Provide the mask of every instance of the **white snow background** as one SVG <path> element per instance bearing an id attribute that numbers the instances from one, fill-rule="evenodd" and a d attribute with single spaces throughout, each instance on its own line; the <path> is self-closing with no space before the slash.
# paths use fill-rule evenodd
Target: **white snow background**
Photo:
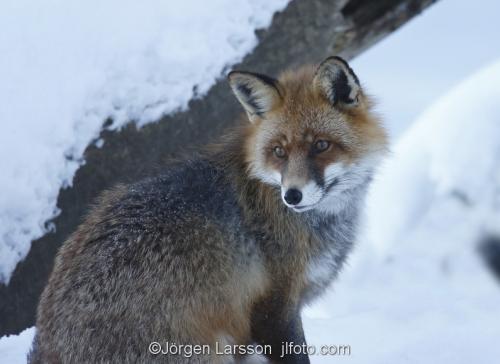
<path id="1" fill-rule="evenodd" d="M 27 354 L 32 343 L 33 338 L 35 334 L 35 327 L 31 327 L 23 331 L 19 335 L 15 335 L 5 336 L 0 339 L 0 362 L 3 364 L 25 364 L 27 360 L 26 359 Z"/>
<path id="2" fill-rule="evenodd" d="M 391 134 L 399 139 L 374 184 L 368 206 L 365 232 L 347 268 L 326 296 L 304 313 L 306 336 L 311 345 L 350 345 L 352 355 L 344 357 L 313 356 L 312 363 L 328 363 L 339 361 L 349 363 L 496 363 L 500 354 L 497 341 L 500 336 L 500 288 L 478 257 L 475 244 L 483 231 L 500 227 L 500 46 L 496 46 L 500 28 L 497 18 L 500 4 L 492 0 L 482 0 L 481 7 L 466 0 L 441 0 L 428 11 L 354 60 L 353 67 L 369 90 L 378 97 Z M 54 145 L 74 145 L 82 126 L 70 117 L 86 115 L 79 98 L 75 97 L 77 108 L 71 109 L 63 105 L 70 120 L 67 131 L 57 143 L 42 125 L 15 151 L 24 151 L 28 165 L 38 151 L 27 143 L 40 144 L 40 135 L 48 135 L 43 145 L 47 150 L 66 151 L 63 147 L 52 149 Z M 134 83 L 122 80 L 125 74 L 138 84 L 119 98 L 117 113 L 135 97 L 144 97 L 143 106 L 124 111 L 139 121 L 145 106 L 150 105 L 147 94 L 148 84 L 135 67 L 122 69 L 110 85 Z M 23 363 L 34 331 L 30 329 L 20 335 L 0 338 L 0 362 Z M 89 109 L 115 99 L 117 95 L 101 97 L 96 91 L 106 94 L 113 91 L 106 87 L 110 75 L 104 70 L 95 84 L 80 83 L 80 93 L 88 96 L 85 105 Z M 43 104 L 37 105 L 18 89 L 18 95 L 28 113 L 45 115 Z M 25 138 L 25 130 L 37 125 L 10 123 L 4 127 L 2 106 L 0 113 L 1 130 L 17 130 L 18 139 Z M 60 183 L 79 166 L 75 163 L 71 170 L 61 157 L 62 171 L 53 190 L 56 195 Z M 96 115 L 94 127 L 79 151 L 97 135 L 102 122 Z M 123 46 L 128 56 L 143 57 L 142 37 L 136 42 L 137 53 Z M 57 80 L 67 87 L 67 94 L 75 92 L 62 75 Z M 34 170 L 52 177 L 44 165 Z M 49 124 L 54 128 L 66 125 L 60 119 Z M 6 72 L 5 60 L 0 58 L 0 72 Z M 18 157 L 8 149 L 13 165 Z M 4 151 L 0 145 L 0 163 L 4 162 Z M 180 92 L 184 105 L 190 97 Z M 15 133 L 4 139 L 13 144 Z M 165 75 L 162 64 L 155 70 Z M 52 178 L 44 181 L 51 190 Z M 11 112 L 12 120 L 18 120 L 18 114 Z M 89 46 L 101 39 L 87 40 Z M 29 76 L 44 78 L 31 71 Z M 45 220 L 41 218 L 32 221 L 42 224 Z M 0 48 L 5 36 L 0 33 Z M 124 26 L 122 33 L 133 31 Z M 44 196 L 44 190 L 39 188 L 39 196 Z M 163 93 L 165 84 L 158 87 Z M 0 209 L 4 208 L 2 195 Z"/>
<path id="3" fill-rule="evenodd" d="M 18 261 L 24 258 L 29 250 L 31 241 L 43 235 L 47 230 L 46 222 L 58 214 L 56 203 L 59 187 L 71 185 L 73 174 L 83 162 L 82 156 L 87 145 L 98 137 L 106 117 L 113 117 L 113 128 L 118 128 L 133 119 L 139 126 L 158 119 L 161 115 L 186 107 L 192 96 L 204 94 L 221 74 L 224 68 L 236 63 L 256 45 L 255 29 L 268 26 L 275 12 L 284 8 L 289 0 L 211 0 L 209 9 L 206 2 L 199 0 L 168 1 L 154 0 L 71 1 L 57 0 L 34 1 L 28 0 L 1 0 L 0 5 L 0 227 L 0 283 L 7 283 Z"/>

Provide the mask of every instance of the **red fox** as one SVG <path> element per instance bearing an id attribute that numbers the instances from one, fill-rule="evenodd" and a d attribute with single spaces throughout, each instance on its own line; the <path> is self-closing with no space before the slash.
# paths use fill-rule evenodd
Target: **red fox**
<path id="1" fill-rule="evenodd" d="M 317 66 L 308 66 L 285 72 L 277 79 L 255 73 L 234 71 L 228 75 L 230 86 L 246 112 L 241 125 L 216 144 L 194 156 L 169 164 L 161 175 L 127 186 L 121 185 L 103 194 L 95 207 L 59 251 L 53 271 L 38 307 L 36 336 L 29 359 L 31 363 L 237 363 L 263 359 L 275 363 L 309 363 L 307 352 L 282 354 L 282 344 L 306 344 L 300 314 L 303 306 L 322 293 L 339 272 L 355 240 L 360 213 L 370 180 L 387 147 L 386 135 L 352 69 L 340 57 L 330 57 Z"/>

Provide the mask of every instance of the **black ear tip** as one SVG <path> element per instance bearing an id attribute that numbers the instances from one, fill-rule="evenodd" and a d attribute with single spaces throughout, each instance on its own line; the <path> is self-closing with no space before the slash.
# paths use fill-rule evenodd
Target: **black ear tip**
<path id="1" fill-rule="evenodd" d="M 230 71 L 227 75 L 227 77 L 226 75 L 228 81 L 231 82 L 231 81 L 238 72 L 239 74 L 239 71 L 234 70 Z"/>
<path id="2" fill-rule="evenodd" d="M 346 105 L 357 105 L 358 95 L 360 93 L 361 89 L 358 78 L 357 77 L 347 62 L 342 58 L 338 56 L 330 56 L 323 61 L 318 67 L 316 71 L 315 80 L 331 103 L 335 105 L 340 102 Z"/>
<path id="3" fill-rule="evenodd" d="M 357 85 L 360 86 L 360 84 L 359 80 L 357 76 L 346 60 L 339 56 L 331 56 L 327 58 L 319 65 L 318 69 L 322 67 L 324 65 L 331 62 L 334 62 L 341 65 L 341 69 L 343 67 L 344 71 L 347 71 L 348 73 L 354 80 Z"/>
<path id="4" fill-rule="evenodd" d="M 227 74 L 227 78 L 229 82 L 234 82 L 238 80 L 239 77 L 239 79 L 241 80 L 239 81 L 250 78 L 247 76 L 255 76 L 255 74 L 247 71 L 237 70 L 232 70 Z"/>
<path id="5" fill-rule="evenodd" d="M 330 56 L 323 60 L 320 64 L 320 66 L 324 64 L 332 62 L 336 62 L 340 63 L 345 66 L 348 66 L 348 64 L 346 60 L 339 56 L 335 56 L 337 55 L 333 56 Z"/>
<path id="6" fill-rule="evenodd" d="M 339 56 L 332 56 L 332 58 L 346 65 L 348 65 L 348 62 L 343 58 Z"/>
<path id="7" fill-rule="evenodd" d="M 239 70 L 232 70 L 227 74 L 227 78 L 230 80 L 235 78 L 236 77 L 240 76 L 244 76 L 248 74 L 250 74 L 250 72 Z"/>

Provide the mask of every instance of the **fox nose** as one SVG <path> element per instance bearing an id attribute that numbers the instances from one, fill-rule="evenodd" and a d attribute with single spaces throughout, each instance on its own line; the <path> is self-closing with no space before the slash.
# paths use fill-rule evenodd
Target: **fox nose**
<path id="1" fill-rule="evenodd" d="M 284 198 L 287 203 L 291 205 L 297 205 L 302 199 L 302 194 L 300 190 L 293 188 L 291 188 L 286 191 Z"/>

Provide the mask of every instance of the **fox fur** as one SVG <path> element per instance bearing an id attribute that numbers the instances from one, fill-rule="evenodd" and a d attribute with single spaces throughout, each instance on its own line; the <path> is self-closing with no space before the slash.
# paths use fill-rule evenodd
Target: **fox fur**
<path id="1" fill-rule="evenodd" d="M 386 135 L 354 73 L 347 63 L 338 57 L 330 57 L 317 66 L 308 66 L 285 72 L 277 79 L 253 73 L 234 71 L 229 74 L 230 86 L 246 112 L 239 126 L 215 144 L 196 155 L 167 165 L 160 175 L 129 185 L 119 185 L 103 194 L 83 222 L 62 246 L 56 258 L 52 274 L 40 300 L 37 316 L 37 332 L 29 359 L 30 363 L 229 363 L 251 362 L 252 358 L 240 353 L 221 355 L 214 352 L 218 343 L 269 345 L 273 350 L 264 359 L 273 363 L 310 363 L 306 353 L 281 357 L 282 342 L 305 343 L 300 313 L 304 305 L 323 293 L 341 269 L 355 241 L 364 199 L 376 166 L 386 150 Z M 147 346 L 154 341 L 162 344 L 209 345 L 211 352 L 192 356 L 150 353 Z"/>

